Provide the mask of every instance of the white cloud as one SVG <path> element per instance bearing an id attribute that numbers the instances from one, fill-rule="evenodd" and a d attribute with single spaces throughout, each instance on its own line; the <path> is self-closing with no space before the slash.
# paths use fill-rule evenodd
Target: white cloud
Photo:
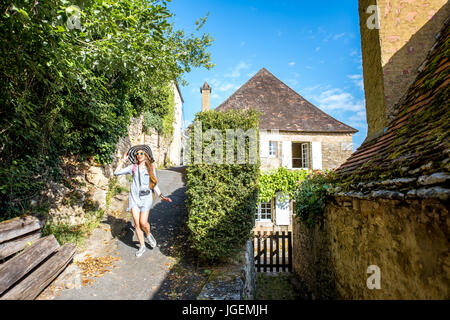
<path id="1" fill-rule="evenodd" d="M 352 80 L 352 82 L 362 90 L 364 90 L 364 85 L 363 76 L 360 74 L 357 74 L 353 75 L 348 75 L 347 77 Z"/>
<path id="2" fill-rule="evenodd" d="M 362 77 L 362 75 L 358 74 L 354 74 L 356 75 L 348 75 L 348 79 L 349 78 L 353 80 L 361 79 Z"/>
<path id="3" fill-rule="evenodd" d="M 221 80 L 215 78 L 213 79 L 207 79 L 207 81 L 210 85 L 212 88 L 213 94 L 210 96 L 216 98 L 219 96 L 214 95 L 214 92 L 224 92 L 228 91 L 232 89 L 236 90 L 238 88 L 234 83 L 230 82 L 225 82 Z"/>
<path id="4" fill-rule="evenodd" d="M 320 47 L 316 47 L 315 50 L 315 52 L 317 52 L 322 48 Z"/>
<path id="5" fill-rule="evenodd" d="M 293 67 L 291 66 L 295 66 L 295 62 L 291 62 L 290 61 L 289 66 Z"/>
<path id="6" fill-rule="evenodd" d="M 344 35 L 345 37 L 345 33 L 346 32 L 334 35 L 333 40 L 337 40 L 343 37 Z"/>
<path id="7" fill-rule="evenodd" d="M 234 85 L 230 83 L 226 83 L 222 84 L 216 89 L 221 92 L 230 90 L 230 89 L 234 87 Z"/>
<path id="8" fill-rule="evenodd" d="M 232 69 L 230 73 L 226 74 L 225 73 L 225 77 L 237 78 L 241 76 L 241 71 L 249 68 L 250 66 L 250 65 L 242 61 L 239 64 L 233 68 Z"/>
<path id="9" fill-rule="evenodd" d="M 308 65 L 304 67 L 307 69 L 312 69 L 314 68 Z"/>
<path id="10" fill-rule="evenodd" d="M 364 101 L 359 101 L 354 98 L 350 93 L 342 91 L 341 89 L 332 89 L 324 91 L 319 95 L 313 98 L 318 102 L 318 106 L 322 109 L 326 111 L 354 111 L 356 112 L 365 110 Z"/>
<path id="11" fill-rule="evenodd" d="M 358 54 L 358 50 L 356 49 L 352 49 L 350 53 L 351 58 L 352 57 L 357 55 Z"/>
<path id="12" fill-rule="evenodd" d="M 349 117 L 346 123 L 351 126 L 357 128 L 365 128 L 367 127 L 366 118 L 366 111 L 364 110 L 353 113 L 350 117 Z"/>
<path id="13" fill-rule="evenodd" d="M 357 112 L 349 118 L 350 121 L 365 120 L 366 120 L 366 114 L 365 110 L 362 110 Z"/>
<path id="14" fill-rule="evenodd" d="M 297 85 L 298 84 L 298 80 L 294 79 L 290 79 L 286 80 L 287 84 L 292 87 Z"/>

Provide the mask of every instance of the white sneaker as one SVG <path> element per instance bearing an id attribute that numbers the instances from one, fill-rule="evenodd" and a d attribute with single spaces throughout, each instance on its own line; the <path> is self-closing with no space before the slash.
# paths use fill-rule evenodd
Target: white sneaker
<path id="1" fill-rule="evenodd" d="M 145 237 L 149 243 L 149 244 L 153 249 L 156 245 L 156 241 L 152 234 L 150 232 L 147 237 Z"/>
<path id="2" fill-rule="evenodd" d="M 136 257 L 138 257 L 142 256 L 142 254 L 146 251 L 145 244 L 143 247 L 142 245 L 136 253 L 135 252 Z"/>

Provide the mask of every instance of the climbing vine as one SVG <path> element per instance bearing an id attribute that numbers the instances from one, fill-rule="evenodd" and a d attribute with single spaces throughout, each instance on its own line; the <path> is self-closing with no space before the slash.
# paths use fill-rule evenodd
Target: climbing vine
<path id="1" fill-rule="evenodd" d="M 143 126 L 146 131 L 153 128 L 164 136 L 169 138 L 173 132 L 173 122 L 175 118 L 175 104 L 173 86 L 170 84 L 164 87 L 156 92 L 148 110 L 143 113 L 144 118 L 143 121 Z"/>
<path id="2" fill-rule="evenodd" d="M 284 167 L 280 167 L 275 170 L 266 171 L 261 173 L 260 179 L 258 185 L 259 201 L 265 202 L 269 202 L 274 196 L 275 198 L 277 192 L 283 192 L 283 201 L 285 197 L 292 198 L 299 183 L 305 180 L 306 176 L 311 172 L 308 170 L 301 169 L 297 170 L 290 170 Z"/>
<path id="3" fill-rule="evenodd" d="M 314 225 L 323 215 L 329 191 L 336 178 L 336 173 L 330 170 L 324 171 L 315 170 L 307 175 L 305 180 L 299 183 L 294 194 L 295 204 L 295 215 L 299 220 L 309 226 Z"/>

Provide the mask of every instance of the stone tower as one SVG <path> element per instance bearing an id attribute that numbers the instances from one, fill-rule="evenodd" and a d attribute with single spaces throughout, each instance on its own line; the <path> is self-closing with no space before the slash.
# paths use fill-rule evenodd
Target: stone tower
<path id="1" fill-rule="evenodd" d="M 360 29 L 361 35 L 362 53 L 368 134 L 366 141 L 369 141 L 383 134 L 388 123 L 396 115 L 396 106 L 404 95 L 411 84 L 415 79 L 431 47 L 436 40 L 435 36 L 441 29 L 445 20 L 449 15 L 449 4 L 447 0 L 429 0 L 425 1 L 413 0 L 359 0 Z"/>
<path id="2" fill-rule="evenodd" d="M 212 90 L 210 86 L 209 86 L 207 82 L 205 82 L 203 86 L 200 89 L 200 91 L 202 95 L 202 112 L 205 111 L 209 111 L 210 109 L 210 94 Z"/>

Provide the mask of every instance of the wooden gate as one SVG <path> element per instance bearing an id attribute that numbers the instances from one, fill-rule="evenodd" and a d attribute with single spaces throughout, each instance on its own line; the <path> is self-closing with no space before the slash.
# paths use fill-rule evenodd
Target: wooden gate
<path id="1" fill-rule="evenodd" d="M 257 231 L 253 233 L 253 239 L 255 266 L 257 272 L 276 271 L 276 272 L 283 271 L 292 271 L 292 236 L 291 232 L 282 232 L 262 231 Z"/>

